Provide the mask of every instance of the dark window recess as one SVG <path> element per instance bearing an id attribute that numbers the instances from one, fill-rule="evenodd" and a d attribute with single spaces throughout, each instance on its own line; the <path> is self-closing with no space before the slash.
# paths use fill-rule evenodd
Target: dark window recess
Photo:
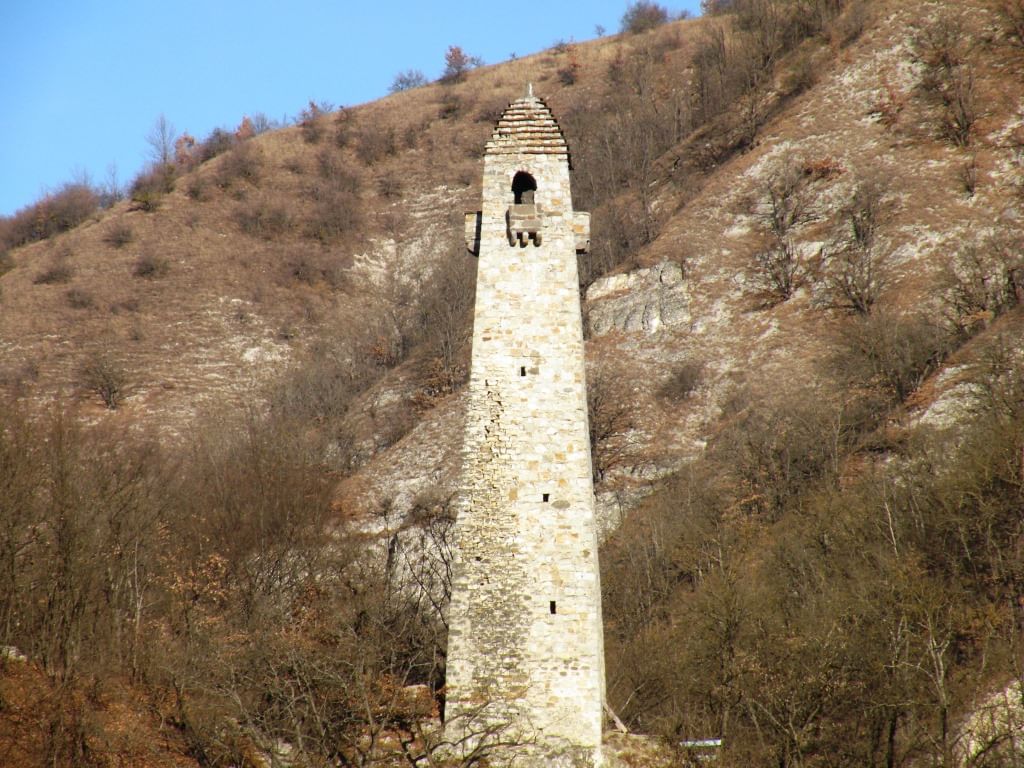
<path id="1" fill-rule="evenodd" d="M 549 502 L 550 498 L 550 494 L 548 493 L 543 493 L 542 496 L 542 501 L 546 503 Z"/>
<path id="2" fill-rule="evenodd" d="M 515 204 L 534 204 L 534 194 L 537 188 L 536 180 L 528 173 L 521 171 L 516 173 L 513 179 L 512 190 Z"/>
<path id="3" fill-rule="evenodd" d="M 556 601 L 552 600 L 553 601 L 549 601 L 549 608 L 550 614 L 554 615 L 555 614 L 557 613 L 556 606 Z"/>
<path id="4" fill-rule="evenodd" d="M 526 374 L 526 367 L 521 365 L 520 370 L 520 376 L 525 378 Z"/>

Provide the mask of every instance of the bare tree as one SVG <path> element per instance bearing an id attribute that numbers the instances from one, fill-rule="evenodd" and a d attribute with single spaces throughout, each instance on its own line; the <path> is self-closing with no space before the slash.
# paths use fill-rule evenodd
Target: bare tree
<path id="1" fill-rule="evenodd" d="M 787 158 L 769 175 L 754 211 L 761 221 L 766 243 L 753 256 L 750 273 L 753 283 L 769 305 L 788 300 L 809 276 L 809 270 L 799 261 L 798 250 L 791 230 L 808 218 L 806 182 L 802 166 L 792 158 Z"/>
<path id="2" fill-rule="evenodd" d="M 174 158 L 174 147 L 177 135 L 174 127 L 162 112 L 145 138 L 150 148 L 149 157 L 154 164 L 165 166 L 171 164 Z"/>
<path id="3" fill-rule="evenodd" d="M 836 305 L 862 315 L 870 314 L 886 285 L 889 277 L 884 255 L 878 242 L 878 231 L 882 222 L 884 187 L 876 177 L 868 177 L 858 184 L 848 205 L 844 207 L 841 215 L 842 227 L 840 234 L 824 252 L 824 264 L 826 279 Z"/>

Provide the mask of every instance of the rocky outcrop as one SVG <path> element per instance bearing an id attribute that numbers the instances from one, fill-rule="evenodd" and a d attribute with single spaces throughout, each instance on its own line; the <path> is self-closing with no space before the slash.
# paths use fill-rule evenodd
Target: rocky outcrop
<path id="1" fill-rule="evenodd" d="M 689 299 L 682 268 L 676 261 L 664 261 L 654 266 L 598 279 L 588 288 L 585 298 L 587 305 L 587 328 L 592 338 L 615 330 L 628 333 L 641 332 L 653 333 L 664 327 L 685 327 L 690 324 Z"/>

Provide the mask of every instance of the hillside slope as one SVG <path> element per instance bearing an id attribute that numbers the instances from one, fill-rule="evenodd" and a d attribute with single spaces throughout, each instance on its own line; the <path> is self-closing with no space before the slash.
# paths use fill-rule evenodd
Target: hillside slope
<path id="1" fill-rule="evenodd" d="M 575 209 L 593 212 L 594 248 L 581 267 L 597 490 L 609 542 L 603 555 L 611 703 L 632 727 L 669 738 L 727 734 L 727 764 L 986 764 L 982 742 L 1015 733 L 993 714 L 993 736 L 968 715 L 1008 684 L 1019 665 L 1017 617 L 1020 474 L 1019 344 L 1024 294 L 1020 80 L 1024 48 L 1001 5 L 980 0 L 875 0 L 814 4 L 825 20 L 778 45 L 754 17 L 731 14 L 672 23 L 646 33 L 572 44 L 330 114 L 311 109 L 298 125 L 236 141 L 211 160 L 180 163 L 173 188 L 154 204 L 126 200 L 64 234 L 16 249 L 0 282 L 0 384 L 21 403 L 56 405 L 103 429 L 138 432 L 213 466 L 197 502 L 175 485 L 170 500 L 205 520 L 202 498 L 222 500 L 216 474 L 237 459 L 239 483 L 292 510 L 258 482 L 263 432 L 252 426 L 240 454 L 218 452 L 212 436 L 237 413 L 280 416 L 300 437 L 269 453 L 272 472 L 297 462 L 303 499 L 330 492 L 332 536 L 367 551 L 386 533 L 388 563 L 366 567 L 391 586 L 395 557 L 435 568 L 457 484 L 474 265 L 461 243 L 462 213 L 478 207 L 481 150 L 501 109 L 531 82 L 560 121 L 574 154 Z M 296 642 L 287 619 L 259 628 L 274 649 L 351 650 L 383 593 L 355 588 L 348 547 L 328 547 L 340 607 L 309 583 L 292 609 L 312 635 Z M 194 590 L 186 632 L 224 632 L 224 660 L 250 659 L 218 612 L 230 603 L 213 584 L 232 566 L 257 594 L 260 588 L 230 524 L 219 522 L 224 551 L 196 525 L 192 570 L 167 582 Z M 442 619 L 423 620 L 409 636 L 404 615 L 368 622 L 410 660 L 404 679 L 438 689 L 443 681 Z M 178 729 L 197 744 L 218 730 L 195 714 L 176 678 Z M 357 681 L 368 700 L 403 676 L 378 660 L 388 685 Z M 213 654 L 185 677 L 198 691 L 215 665 Z M 443 577 L 416 572 L 419 589 L 444 591 Z M 346 631 L 328 629 L 326 605 Z M 929 595 L 953 594 L 948 612 Z M 300 519 L 295 547 L 311 535 Z"/>

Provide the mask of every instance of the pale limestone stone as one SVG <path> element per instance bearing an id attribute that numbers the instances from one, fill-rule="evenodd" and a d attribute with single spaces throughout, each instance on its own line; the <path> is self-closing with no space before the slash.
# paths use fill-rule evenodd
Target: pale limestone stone
<path id="1" fill-rule="evenodd" d="M 689 298 L 681 267 L 677 262 L 665 261 L 652 267 L 598 279 L 587 290 L 589 333 L 594 337 L 613 331 L 654 333 L 663 327 L 674 328 L 687 327 L 690 323 Z"/>
<path id="2" fill-rule="evenodd" d="M 568 146 L 545 103 L 531 95 L 513 102 L 502 116 L 485 151 L 482 212 L 466 215 L 466 248 L 479 256 L 471 374 L 449 628 L 446 734 L 452 742 L 487 740 L 489 734 L 528 745 L 502 758 L 513 763 L 525 753 L 573 759 L 576 765 L 600 765 L 605 684 L 597 537 L 588 430 L 582 326 L 575 255 L 589 244 L 589 215 L 571 210 Z"/>

